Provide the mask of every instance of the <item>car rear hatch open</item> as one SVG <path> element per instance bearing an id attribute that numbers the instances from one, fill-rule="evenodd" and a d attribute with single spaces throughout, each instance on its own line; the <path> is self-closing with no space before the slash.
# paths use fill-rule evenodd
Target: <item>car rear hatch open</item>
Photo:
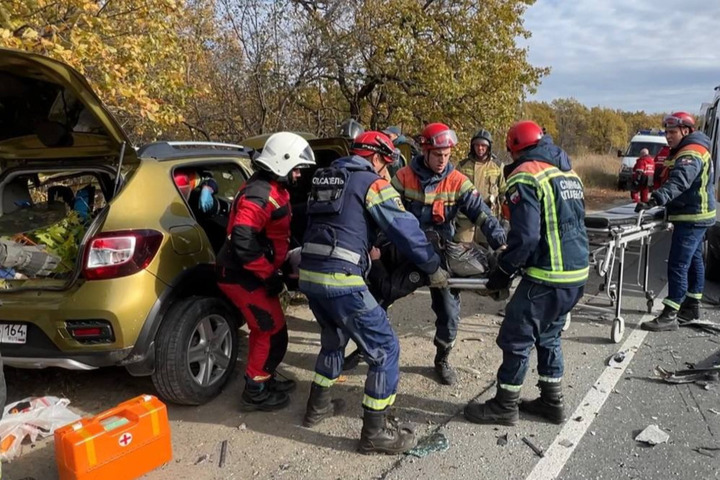
<path id="1" fill-rule="evenodd" d="M 24 242 L 27 232 L 49 227 L 64 219 L 73 208 L 71 201 L 62 206 L 61 195 L 51 203 L 50 186 L 44 187 L 49 179 L 86 172 L 96 175 L 103 188 L 104 201 L 108 203 L 116 191 L 120 168 L 132 168 L 139 161 L 126 134 L 94 92 L 85 78 L 73 68 L 61 62 L 36 54 L 10 49 L 0 48 L 0 239 Z M 66 274 L 63 280 L 50 278 L 33 280 L 33 288 L 57 288 L 69 281 Z M 65 188 L 62 194 L 77 194 L 83 185 L 74 185 L 71 181 L 69 185 L 56 185 Z"/>

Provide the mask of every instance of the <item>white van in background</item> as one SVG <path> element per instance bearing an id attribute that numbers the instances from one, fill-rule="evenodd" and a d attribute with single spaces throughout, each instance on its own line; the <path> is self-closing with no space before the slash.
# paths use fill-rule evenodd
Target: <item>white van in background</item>
<path id="1" fill-rule="evenodd" d="M 626 151 L 618 150 L 618 157 L 622 158 L 618 180 L 618 189 L 623 190 L 629 188 L 630 183 L 632 176 L 632 170 L 641 150 L 647 148 L 651 156 L 655 157 L 662 147 L 666 146 L 667 142 L 663 131 L 655 129 L 649 130 L 639 130 L 632 138 Z"/>

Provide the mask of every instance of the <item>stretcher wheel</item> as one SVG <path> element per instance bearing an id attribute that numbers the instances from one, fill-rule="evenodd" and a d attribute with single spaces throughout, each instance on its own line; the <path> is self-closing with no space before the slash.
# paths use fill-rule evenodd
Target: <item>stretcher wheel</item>
<path id="1" fill-rule="evenodd" d="M 648 299 L 646 304 L 647 306 L 647 311 L 648 313 L 652 313 L 654 306 L 654 300 L 652 299 Z"/>
<path id="2" fill-rule="evenodd" d="M 622 317 L 618 317 L 613 320 L 613 323 L 611 333 L 611 340 L 615 343 L 619 343 L 622 339 L 624 334 L 625 326 L 624 320 Z"/>
<path id="3" fill-rule="evenodd" d="M 562 331 L 566 331 L 569 327 L 571 323 L 571 312 L 566 313 L 566 317 L 564 325 L 562 329 Z"/>

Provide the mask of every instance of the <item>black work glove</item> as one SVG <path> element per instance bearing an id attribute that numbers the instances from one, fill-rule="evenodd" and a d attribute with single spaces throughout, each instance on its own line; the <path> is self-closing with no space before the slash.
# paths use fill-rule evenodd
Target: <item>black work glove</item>
<path id="1" fill-rule="evenodd" d="M 492 291 L 496 291 L 505 290 L 509 288 L 512 278 L 512 276 L 504 271 L 500 266 L 497 266 L 490 272 L 486 286 L 487 290 Z"/>
<path id="2" fill-rule="evenodd" d="M 282 275 L 278 272 L 274 272 L 274 273 L 264 280 L 264 284 L 267 294 L 271 297 L 275 297 L 279 295 L 283 292 L 285 286 Z"/>
<path id="3" fill-rule="evenodd" d="M 658 204 L 657 200 L 653 197 L 652 197 L 647 201 L 649 202 L 639 202 L 636 204 L 635 211 L 636 213 L 656 207 Z"/>

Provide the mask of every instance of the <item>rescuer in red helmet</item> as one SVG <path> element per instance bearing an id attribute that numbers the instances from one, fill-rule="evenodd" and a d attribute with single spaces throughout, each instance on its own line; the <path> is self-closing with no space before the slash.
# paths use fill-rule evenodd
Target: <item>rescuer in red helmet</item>
<path id="1" fill-rule="evenodd" d="M 695 120 L 689 113 L 678 111 L 664 117 L 663 125 L 670 150 L 664 164 L 666 168 L 665 180 L 659 188 L 652 193 L 649 201 L 637 203 L 636 212 L 658 206 L 665 206 L 668 219 L 674 225 L 668 263 L 668 293 L 663 302 L 664 308 L 660 315 L 652 320 L 641 324 L 642 329 L 652 331 L 669 331 L 678 329 L 678 318 L 687 321 L 699 319 L 699 304 L 703 294 L 705 269 L 703 258 L 703 242 L 707 229 L 716 222 L 714 167 L 710 151 L 710 140 L 703 132 L 695 131 Z"/>
<path id="2" fill-rule="evenodd" d="M 392 185 L 400 193 L 405 207 L 418 219 L 423 230 L 435 232 L 445 242 L 452 241 L 455 231 L 455 220 L 460 212 L 482 231 L 493 249 L 501 248 L 507 242 L 504 230 L 471 181 L 450 163 L 451 152 L 458 142 L 456 133 L 443 123 L 430 123 L 423 130 L 420 136 L 421 155 L 416 156 L 409 165 L 400 169 L 392 180 Z M 449 356 L 455 342 L 460 316 L 460 298 L 459 291 L 447 288 L 431 288 L 432 308 L 436 316 L 436 332 L 434 340 L 436 355 L 434 360 L 435 370 L 442 384 L 451 385 L 456 382 L 456 373 L 449 361 Z"/>
<path id="3" fill-rule="evenodd" d="M 303 424 L 309 428 L 336 414 L 342 406 L 341 401 L 331 399 L 330 388 L 342 373 L 345 348 L 350 338 L 358 345 L 369 365 L 363 399 L 363 421 L 359 449 L 364 453 L 401 454 L 416 445 L 414 431 L 386 423 L 387 410 L 395 401 L 399 376 L 399 341 L 389 322 L 387 313 L 370 293 L 365 280 L 370 264 L 370 252 L 380 231 L 427 275 L 431 286 L 446 286 L 448 276 L 441 266 L 440 259 L 420 228 L 415 217 L 406 212 L 397 193 L 381 175 L 394 160 L 395 150 L 391 141 L 383 132 L 369 131 L 355 136 L 350 149 L 351 156 L 339 158 L 326 168 L 320 169 L 314 174 L 307 210 L 307 226 L 303 240 L 299 270 L 299 288 L 308 298 L 309 306 L 321 328 L 321 349 L 316 362 L 315 371 Z"/>
<path id="4" fill-rule="evenodd" d="M 505 316 L 496 341 L 503 352 L 503 360 L 497 374 L 497 389 L 495 397 L 484 403 L 472 403 L 465 406 L 464 415 L 472 423 L 514 425 L 520 420 L 518 410 L 540 416 L 554 423 L 561 423 L 566 419 L 561 385 L 564 369 L 560 335 L 567 315 L 582 296 L 588 273 L 588 239 L 584 223 L 584 193 L 581 179 L 572 171 L 569 157 L 544 134 L 541 127 L 532 121 L 522 121 L 513 125 L 507 133 L 506 146 L 514 162 L 504 167 L 507 184 L 506 198 L 510 211 L 510 229 L 506 248 L 499 256 L 496 268 L 491 271 L 486 288 L 496 292 L 508 290 L 513 277 L 522 271 L 522 279 L 505 309 Z M 534 347 L 537 353 L 540 395 L 537 399 L 520 403 L 520 391 L 529 366 L 530 352 Z"/>

